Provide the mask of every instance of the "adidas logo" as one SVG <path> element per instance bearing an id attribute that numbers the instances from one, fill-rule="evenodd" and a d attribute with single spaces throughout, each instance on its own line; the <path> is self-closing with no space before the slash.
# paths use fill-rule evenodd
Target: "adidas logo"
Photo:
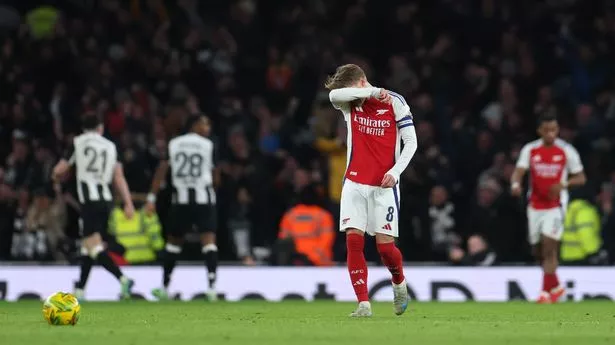
<path id="1" fill-rule="evenodd" d="M 365 283 L 366 282 L 362 279 L 361 279 L 357 280 L 357 281 L 353 283 L 353 286 L 364 285 Z"/>
<path id="2" fill-rule="evenodd" d="M 392 228 L 390 224 L 387 224 L 383 226 L 382 229 L 385 230 L 392 230 Z"/>

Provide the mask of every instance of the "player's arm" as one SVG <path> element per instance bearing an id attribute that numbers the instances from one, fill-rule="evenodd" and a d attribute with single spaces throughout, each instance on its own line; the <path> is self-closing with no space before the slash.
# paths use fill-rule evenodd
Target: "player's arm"
<path id="1" fill-rule="evenodd" d="M 418 141 L 412 115 L 408 106 L 401 96 L 392 98 L 393 109 L 395 113 L 396 123 L 398 130 L 398 132 L 404 144 L 404 146 L 395 164 L 385 175 L 381 183 L 381 187 L 386 188 L 392 187 L 399 182 L 400 175 L 407 167 L 418 148 Z"/>
<path id="2" fill-rule="evenodd" d="M 163 181 L 165 181 L 169 167 L 168 160 L 165 159 L 160 161 L 155 172 L 154 176 L 148 197 L 148 203 L 152 198 L 151 202 L 155 203 L 155 199 L 162 185 Z"/>
<path id="3" fill-rule="evenodd" d="M 346 104 L 359 99 L 364 99 L 373 97 L 378 98 L 381 96 L 383 89 L 374 87 L 358 88 L 352 88 L 343 88 L 331 90 L 329 94 L 329 99 L 336 109 L 340 109 Z"/>
<path id="4" fill-rule="evenodd" d="M 123 170 L 122 164 L 118 162 L 114 169 L 114 182 L 115 186 L 121 197 L 124 204 L 124 212 L 127 218 L 131 219 L 134 214 L 134 207 L 128 185 L 124 175 Z"/>
<path id="5" fill-rule="evenodd" d="M 55 183 L 60 182 L 61 178 L 68 172 L 71 167 L 75 162 L 75 157 L 74 148 L 72 144 L 60 160 L 54 167 L 52 173 L 52 179 Z"/>
<path id="6" fill-rule="evenodd" d="M 521 183 L 526 173 L 529 168 L 530 162 L 530 147 L 526 145 L 521 150 L 517 161 L 516 166 L 512 174 L 510 183 L 511 187 L 511 194 L 514 196 L 520 196 L 522 191 Z"/>
<path id="7" fill-rule="evenodd" d="M 564 188 L 574 187 L 577 186 L 581 186 L 585 184 L 587 179 L 585 174 L 584 171 L 575 174 L 571 174 L 568 180 L 562 184 Z"/>
<path id="8" fill-rule="evenodd" d="M 586 183 L 586 177 L 582 163 L 578 151 L 571 146 L 565 147 L 566 157 L 566 168 L 569 173 L 569 177 L 567 181 L 563 181 L 550 187 L 550 192 L 551 197 L 556 197 L 563 190 L 573 187 L 581 186 Z"/>
<path id="9" fill-rule="evenodd" d="M 169 152 L 165 152 L 163 157 L 161 157 L 153 178 L 149 193 L 148 193 L 145 207 L 147 214 L 152 214 L 155 210 L 156 197 L 161 188 L 162 184 L 166 179 L 169 168 L 168 153 Z"/>
<path id="10" fill-rule="evenodd" d="M 569 173 L 569 179 L 562 184 L 564 188 L 580 186 L 584 185 L 586 182 L 586 177 L 579 153 L 574 147 L 568 146 L 566 150 L 567 160 L 566 167 Z"/>

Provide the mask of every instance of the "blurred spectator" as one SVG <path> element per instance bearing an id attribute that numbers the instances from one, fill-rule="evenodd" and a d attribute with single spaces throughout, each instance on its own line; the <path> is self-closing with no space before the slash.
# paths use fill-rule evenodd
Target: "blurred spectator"
<path id="1" fill-rule="evenodd" d="M 401 179 L 400 243 L 406 257 L 418 261 L 431 260 L 435 221 L 429 215 L 431 207 L 443 211 L 449 203 L 454 207 L 454 226 L 448 230 L 464 239 L 479 233 L 497 254 L 498 262 L 529 261 L 523 204 L 508 197 L 508 182 L 520 145 L 535 137 L 535 119 L 542 113 L 558 114 L 562 138 L 574 144 L 582 156 L 589 181 L 595 181 L 592 199 L 597 195 L 597 185 L 610 182 L 615 166 L 615 16 L 611 1 L 486 2 L 492 6 L 451 5 L 451 0 L 393 2 L 383 7 L 371 2 L 275 0 L 265 1 L 124 1 L 110 0 L 79 7 L 56 1 L 52 7 L 24 1 L 14 8 L 3 5 L 0 41 L 0 213 L 0 260 L 9 258 L 13 230 L 22 231 L 34 191 L 49 182 L 46 170 L 79 132 L 80 114 L 95 112 L 105 119 L 106 135 L 116 143 L 132 190 L 146 193 L 154 168 L 169 139 L 182 132 L 187 116 L 197 113 L 208 114 L 214 126 L 217 162 L 220 172 L 220 256 L 225 260 L 264 257 L 277 237 L 279 219 L 295 201 L 297 191 L 305 184 L 322 183 L 328 187 L 326 206 L 336 218 L 347 154 L 345 122 L 330 105 L 321 81 L 340 63 L 359 63 L 379 85 L 404 95 L 411 105 L 420 144 L 415 157 Z M 604 247 L 615 253 L 615 223 L 610 198 L 603 192 L 600 202 Z M 435 186 L 445 186 L 448 194 L 444 206 L 434 206 L 430 196 Z M 66 234 L 77 236 L 76 211 L 70 207 Z M 344 258 L 343 235 L 336 234 L 335 258 Z M 165 225 L 165 195 L 159 198 L 159 217 Z M 75 193 L 71 181 L 66 181 L 67 193 Z M 308 170 L 294 177 L 299 166 Z"/>
<path id="2" fill-rule="evenodd" d="M 431 241 L 433 254 L 432 260 L 439 261 L 446 261 L 449 257 L 450 250 L 458 249 L 461 244 L 461 238 L 456 232 L 455 208 L 449 197 L 447 190 L 442 186 L 435 186 L 431 191 L 429 212 Z"/>
<path id="3" fill-rule="evenodd" d="M 600 216 L 596 207 L 584 200 L 580 199 L 575 199 L 568 206 L 564 224 L 565 226 L 560 253 L 562 263 L 570 265 L 585 265 L 590 264 L 594 265 L 605 264 L 608 260 L 606 251 L 602 251 L 601 224 Z"/>
<path id="4" fill-rule="evenodd" d="M 54 260 L 63 262 L 64 258 L 59 248 L 59 245 L 65 236 L 64 231 L 66 219 L 66 212 L 65 205 L 58 190 L 57 194 L 51 187 L 43 187 L 34 191 L 34 199 L 32 204 L 28 209 L 25 220 L 25 228 L 20 232 L 16 232 L 13 238 L 13 243 L 12 254 L 13 258 L 20 260 L 36 260 L 49 261 Z"/>
<path id="5" fill-rule="evenodd" d="M 468 216 L 468 222 L 465 229 L 470 232 L 466 236 L 476 235 L 480 235 L 489 245 L 494 252 L 501 258 L 509 258 L 519 254 L 514 251 L 518 250 L 516 235 L 517 229 L 519 222 L 514 220 L 520 218 L 520 213 L 515 213 L 514 207 L 507 200 L 507 195 L 503 194 L 502 188 L 495 179 L 490 178 L 480 182 L 477 191 L 477 196 Z"/>
<path id="6" fill-rule="evenodd" d="M 152 263 L 156 261 L 158 254 L 164 246 L 164 241 L 162 236 L 160 223 L 156 214 L 148 214 L 142 209 L 137 211 L 131 219 L 127 219 L 121 207 L 115 207 L 110 215 L 109 224 L 109 235 L 114 237 L 117 242 L 123 247 L 123 258 L 130 264 L 139 264 Z"/>
<path id="7" fill-rule="evenodd" d="M 316 192 L 313 186 L 306 186 L 300 191 L 298 203 L 283 215 L 280 225 L 275 262 L 280 265 L 297 264 L 301 265 L 328 266 L 332 264 L 333 253 L 334 229 L 333 218 L 330 213 L 318 205 Z"/>
<path id="8" fill-rule="evenodd" d="M 252 201 L 248 191 L 245 187 L 241 186 L 237 189 L 235 198 L 231 203 L 230 213 L 228 222 L 228 226 L 232 236 L 237 257 L 246 265 L 253 265 L 255 262 L 253 256 L 251 237 L 252 224 L 250 218 L 251 220 L 250 208 Z"/>
<path id="9" fill-rule="evenodd" d="M 604 247 L 611 261 L 615 258 L 615 211 L 613 207 L 615 203 L 615 172 L 611 174 L 611 182 L 604 183 L 601 189 L 601 193 L 599 195 L 599 207 L 601 215 L 602 237 L 604 240 Z"/>
<path id="10" fill-rule="evenodd" d="M 483 237 L 479 235 L 473 235 L 468 238 L 467 245 L 467 253 L 458 247 L 454 248 L 450 251 L 449 258 L 451 263 L 459 265 L 476 266 L 491 266 L 497 263 L 497 255 L 489 246 Z"/>

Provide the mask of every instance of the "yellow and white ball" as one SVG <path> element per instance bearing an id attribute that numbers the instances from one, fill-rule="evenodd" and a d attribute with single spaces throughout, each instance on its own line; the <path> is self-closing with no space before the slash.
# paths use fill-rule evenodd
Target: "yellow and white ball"
<path id="1" fill-rule="evenodd" d="M 70 293 L 58 292 L 50 296 L 44 301 L 43 310 L 43 315 L 46 321 L 51 325 L 75 325 L 79 319 L 81 308 L 79 303 L 76 297 Z"/>

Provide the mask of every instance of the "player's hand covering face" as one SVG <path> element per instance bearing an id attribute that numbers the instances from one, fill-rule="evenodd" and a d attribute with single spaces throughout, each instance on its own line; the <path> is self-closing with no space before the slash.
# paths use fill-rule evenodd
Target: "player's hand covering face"
<path id="1" fill-rule="evenodd" d="M 380 101 L 387 104 L 391 104 L 392 102 L 392 98 L 388 91 L 386 89 L 382 88 L 381 90 L 380 88 L 380 92 L 377 98 Z"/>

